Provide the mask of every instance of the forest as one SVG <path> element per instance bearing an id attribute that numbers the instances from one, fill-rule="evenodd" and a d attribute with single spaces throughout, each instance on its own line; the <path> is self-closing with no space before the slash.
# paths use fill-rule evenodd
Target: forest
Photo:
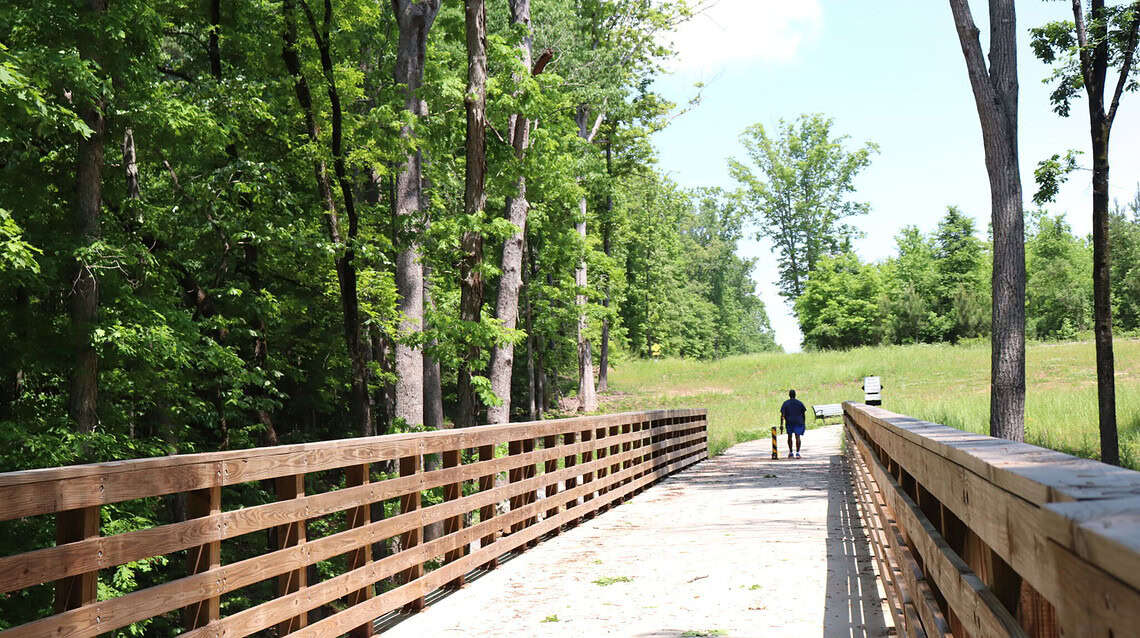
<path id="1" fill-rule="evenodd" d="M 825 256 L 807 278 L 802 295 L 795 300 L 795 312 L 804 333 L 804 344 L 811 349 L 839 349 L 870 345 L 957 342 L 990 337 L 992 255 L 991 241 L 979 238 L 974 220 L 951 206 L 934 230 L 926 233 L 914 226 L 907 226 L 895 237 L 896 255 L 878 263 L 865 263 L 850 251 Z M 1026 314 L 1028 338 L 1044 341 L 1087 339 L 1093 328 L 1092 247 L 1090 238 L 1075 236 L 1064 215 L 1037 210 L 1028 215 L 1026 234 Z M 1114 249 L 1112 311 L 1115 327 L 1122 335 L 1137 334 L 1140 326 L 1140 193 L 1127 207 L 1118 204 L 1111 216 L 1110 237 Z"/>
<path id="2" fill-rule="evenodd" d="M 748 220 L 728 192 L 683 190 L 658 171 L 648 137 L 693 106 L 668 103 L 649 88 L 669 53 L 659 36 L 688 15 L 686 6 L 640 0 L 489 3 L 412 2 L 95 2 L 78 11 L 64 2 L 0 8 L 0 313 L 0 467 L 3 471 L 106 459 L 234 448 L 541 417 L 550 410 L 595 410 L 614 355 L 715 357 L 775 348 L 763 304 L 754 293 L 751 262 L 734 254 Z"/>

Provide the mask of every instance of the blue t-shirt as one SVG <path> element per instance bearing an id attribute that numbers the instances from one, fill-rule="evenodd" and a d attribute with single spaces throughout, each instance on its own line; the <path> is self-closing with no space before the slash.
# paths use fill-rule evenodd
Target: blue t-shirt
<path id="1" fill-rule="evenodd" d="M 780 412 L 784 417 L 787 425 L 805 425 L 806 406 L 796 398 L 790 398 L 781 405 Z"/>

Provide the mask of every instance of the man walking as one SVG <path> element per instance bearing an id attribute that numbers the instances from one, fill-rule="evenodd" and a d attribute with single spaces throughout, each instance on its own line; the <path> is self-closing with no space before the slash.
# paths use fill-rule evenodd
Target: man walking
<path id="1" fill-rule="evenodd" d="M 780 409 L 780 418 L 782 426 L 786 425 L 786 429 L 788 436 L 789 458 L 800 459 L 801 436 L 805 433 L 806 427 L 805 422 L 806 406 L 796 398 L 796 392 L 793 388 L 789 393 L 789 399 L 784 402 Z M 795 438 L 795 449 L 793 455 L 793 433 Z"/>

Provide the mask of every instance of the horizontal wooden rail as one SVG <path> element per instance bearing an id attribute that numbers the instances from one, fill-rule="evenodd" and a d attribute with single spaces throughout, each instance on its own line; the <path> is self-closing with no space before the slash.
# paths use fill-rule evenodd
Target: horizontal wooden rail
<path id="1" fill-rule="evenodd" d="M 654 482 L 707 457 L 707 424 L 704 410 L 668 410 L 564 419 L 216 453 L 188 455 L 0 474 L 0 520 L 55 514 L 59 541 L 56 545 L 0 559 L 0 595 L 17 597 L 39 584 L 55 582 L 55 612 L 0 633 L 0 638 L 95 636 L 158 617 L 194 636 L 246 636 L 275 626 L 279 634 L 368 636 L 375 618 L 402 607 L 421 608 L 424 595 L 443 586 L 462 586 L 464 574 L 533 544 L 547 534 L 620 503 Z M 186 519 L 105 537 L 99 534 L 99 507 L 128 500 L 186 493 Z M 96 600 L 99 571 L 154 557 L 189 553 L 189 560 L 168 560 L 166 577 L 152 585 L 109 600 Z M 277 501 L 222 509 L 223 490 L 229 489 L 230 501 L 239 493 L 237 484 L 273 485 Z M 223 596 L 275 579 L 277 592 L 224 616 Z M 443 469 L 424 471 L 424 456 L 441 453 Z M 268 542 L 250 543 L 254 532 L 268 533 Z M 443 527 L 437 538 L 424 535 L 438 523 Z M 223 547 L 239 559 L 222 562 Z"/>
<path id="2" fill-rule="evenodd" d="M 1029 445 L 969 433 L 860 404 L 845 403 L 847 452 L 856 492 L 898 632 L 904 636 L 1133 636 L 1140 625 L 1140 473 Z"/>

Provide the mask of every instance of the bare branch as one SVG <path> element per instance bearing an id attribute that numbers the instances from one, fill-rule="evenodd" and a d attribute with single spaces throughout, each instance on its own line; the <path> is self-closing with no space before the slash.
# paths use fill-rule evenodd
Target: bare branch
<path id="1" fill-rule="evenodd" d="M 1127 83 L 1131 70 L 1137 45 L 1138 33 L 1140 29 L 1140 0 L 1136 0 L 1132 7 L 1133 17 L 1129 30 L 1129 37 L 1117 83 L 1107 117 L 1107 125 L 1111 127 L 1118 108 L 1123 91 Z"/>
<path id="2" fill-rule="evenodd" d="M 1074 16 L 1075 26 L 1078 42 L 1078 48 L 1082 77 L 1087 87 L 1090 85 L 1091 61 L 1087 50 L 1088 42 L 1087 28 L 1085 23 L 1083 11 L 1082 0 L 1072 0 L 1072 8 Z"/>
<path id="3" fill-rule="evenodd" d="M 604 111 L 598 115 L 592 128 L 586 140 L 588 143 L 592 143 L 598 132 L 603 121 L 605 116 L 605 112 Z"/>
<path id="4" fill-rule="evenodd" d="M 991 83 L 979 39 L 979 30 L 974 22 L 967 0 L 949 0 L 964 57 L 967 65 L 968 76 L 975 95 L 976 104 L 983 121 L 986 121 L 985 112 L 993 108 L 995 103 L 994 88 Z"/>

